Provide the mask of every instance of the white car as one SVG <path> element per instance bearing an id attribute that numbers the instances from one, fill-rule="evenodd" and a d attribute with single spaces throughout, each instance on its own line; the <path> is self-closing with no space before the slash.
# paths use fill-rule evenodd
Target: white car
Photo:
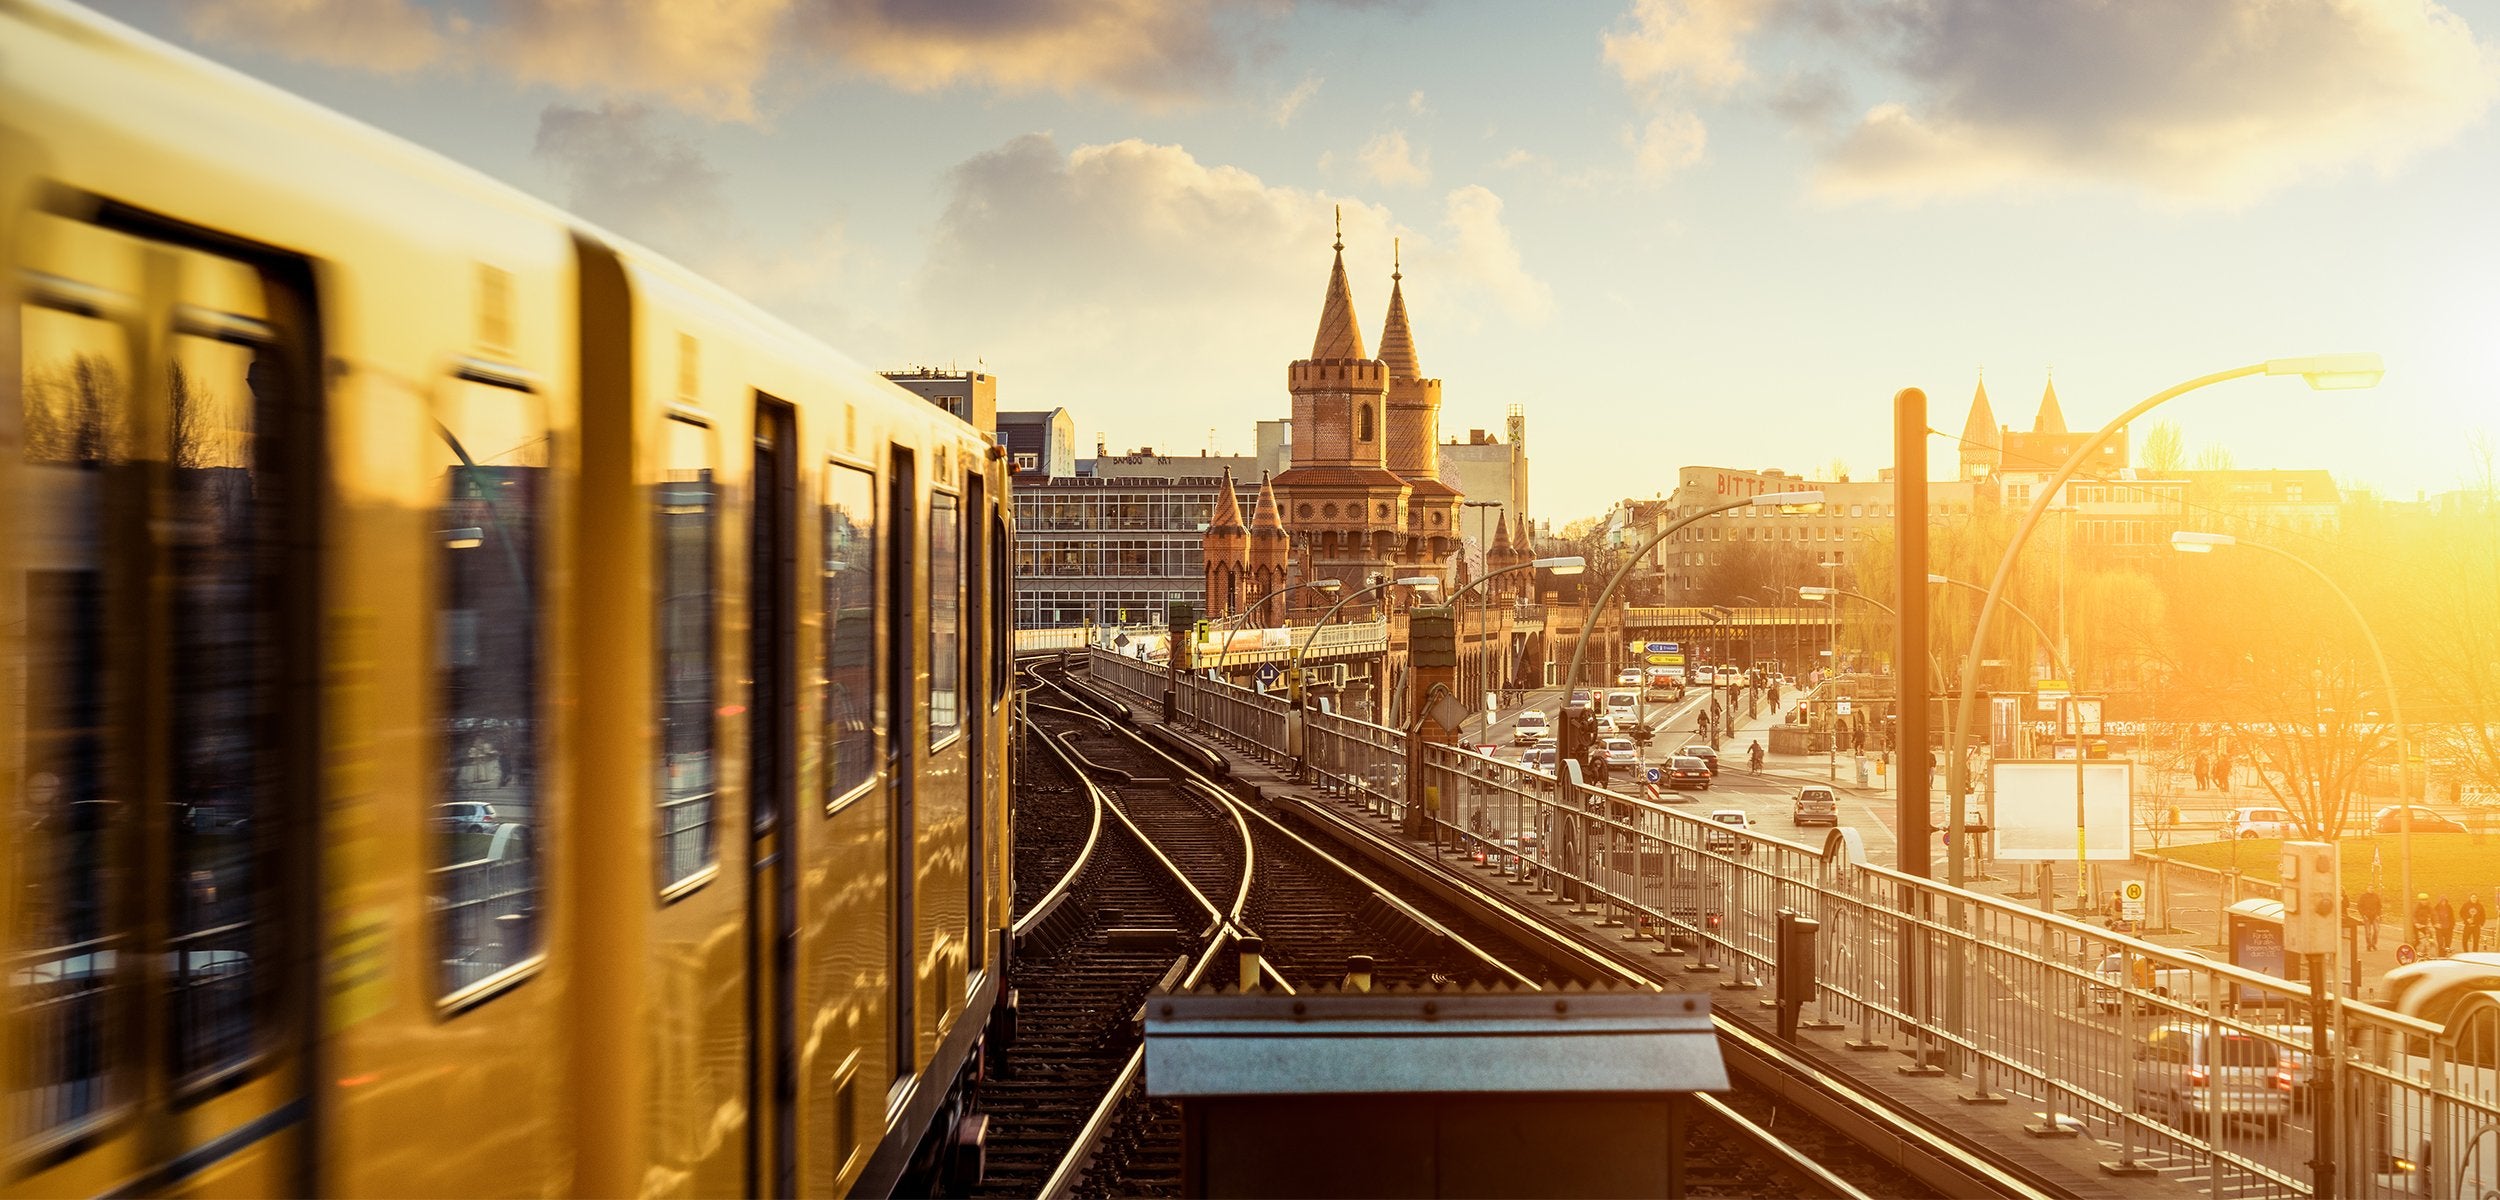
<path id="1" fill-rule="evenodd" d="M 2276 1043 L 2242 1031 L 2171 1022 L 2154 1029 L 2134 1054 L 2135 1089 L 2139 1106 L 2156 1109 L 2173 1125 L 2205 1125 L 2208 1118 L 2238 1119 L 2260 1125 L 2267 1135 L 2279 1133 L 2283 1119 L 2290 1113 L 2293 1077 Z"/>
<path id="2" fill-rule="evenodd" d="M 1641 671 L 1637 668 L 1624 668 L 1619 671 L 1615 681 L 1617 687 L 1636 688 L 1641 685 Z"/>
<path id="3" fill-rule="evenodd" d="M 1639 763 L 1639 754 L 1636 746 L 1628 737 L 1612 736 L 1604 740 L 1603 745 L 1609 767 L 1637 767 Z"/>
<path id="4" fill-rule="evenodd" d="M 1751 844 L 1749 840 L 1738 836 L 1734 833 L 1714 829 L 1709 831 L 1705 844 L 1708 849 L 1718 851 L 1749 852 Z M 1738 809 L 1720 809 L 1711 811 L 1708 815 L 1708 820 L 1732 830 L 1748 829 L 1747 813 Z"/>
<path id="5" fill-rule="evenodd" d="M 1607 693 L 1606 704 L 1608 715 L 1621 724 L 1635 720 L 1639 704 L 1639 697 L 1637 691 L 1627 690 L 1618 690 Z"/>
<path id="6" fill-rule="evenodd" d="M 2211 973 L 2189 966 L 2161 964 L 2155 960 L 2138 958 L 2136 991 L 2188 1003 L 2201 1003 L 2214 987 Z M 2094 971 L 2098 981 L 2088 987 L 2088 1000 L 2104 1014 L 2115 1014 L 2120 1006 L 2123 955 L 2111 953 L 2104 956 Z M 2210 961 L 2210 956 L 2191 948 L 2174 948 L 2173 952 L 2189 958 Z M 2150 1011 L 2151 1003 L 2139 1002 L 2139 1011 Z"/>
<path id="7" fill-rule="evenodd" d="M 2267 807 L 2243 807 L 2232 810 L 2226 821 L 2226 834 L 2231 837 L 2245 839 L 2286 839 L 2298 836 L 2298 827 L 2292 815 L 2286 809 Z"/>
<path id="8" fill-rule="evenodd" d="M 1551 725 L 1546 713 L 1538 709 L 1530 709 L 1520 712 L 1515 718 L 1514 743 L 1520 745 L 1535 745 L 1551 738 Z"/>

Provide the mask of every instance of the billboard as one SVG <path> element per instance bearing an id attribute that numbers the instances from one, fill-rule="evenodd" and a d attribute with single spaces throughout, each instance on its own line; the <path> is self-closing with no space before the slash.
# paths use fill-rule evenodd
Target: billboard
<path id="1" fill-rule="evenodd" d="M 1992 763 L 1994 858 L 2006 861 L 2074 861 L 2078 856 L 2077 800 L 2078 768 L 2074 761 L 1998 760 Z M 2083 857 L 2090 860 L 2123 861 L 2132 857 L 2130 798 L 2132 763 L 2125 760 L 2093 759 L 2081 763 L 2083 811 Z"/>

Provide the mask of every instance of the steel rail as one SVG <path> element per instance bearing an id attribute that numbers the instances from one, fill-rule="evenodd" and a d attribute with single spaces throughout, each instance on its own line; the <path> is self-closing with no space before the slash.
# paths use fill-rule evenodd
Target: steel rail
<path id="1" fill-rule="evenodd" d="M 1785 1168 L 1819 1185 L 1825 1195 L 1842 1200 L 1874 1200 L 1871 1195 L 1849 1183 L 1784 1140 L 1709 1093 L 1696 1092 L 1691 1098 L 1703 1111 L 1733 1127 L 1753 1147 L 1775 1158 Z"/>
<path id="2" fill-rule="evenodd" d="M 1078 769 L 1055 739 L 1045 736 L 1040 739 L 1060 761 L 1072 779 L 1085 789 L 1091 801 L 1091 821 L 1084 843 L 1068 868 L 1021 917 L 1011 924 L 1010 937 L 1019 940 L 1031 929 L 1036 928 L 1064 902 L 1078 875 L 1088 867 L 1101 835 L 1107 798 L 1100 787 Z"/>

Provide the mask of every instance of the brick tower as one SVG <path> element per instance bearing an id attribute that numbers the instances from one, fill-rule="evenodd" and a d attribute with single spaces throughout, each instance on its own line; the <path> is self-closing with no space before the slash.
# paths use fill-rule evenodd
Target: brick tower
<path id="1" fill-rule="evenodd" d="M 1232 616 L 1260 595 L 1249 586 L 1249 531 L 1243 523 L 1238 495 L 1228 467 L 1224 470 L 1210 524 L 1202 538 L 1206 599 L 1206 618 L 1215 619 Z"/>
<path id="2" fill-rule="evenodd" d="M 1291 538 L 1284 523 L 1274 483 L 1263 473 L 1260 483 L 1260 494 L 1249 534 L 1248 567 L 1252 602 L 1288 586 L 1291 567 Z M 1268 602 L 1250 623 L 1262 627 L 1281 625 L 1283 607 L 1287 599 Z"/>
<path id="3" fill-rule="evenodd" d="M 1393 244 L 1392 293 L 1380 343 L 1380 358 L 1387 370 L 1387 466 L 1409 485 L 1404 537 L 1399 550 L 1397 570 L 1403 575 L 1438 573 L 1457 547 L 1463 494 L 1438 478 L 1438 417 L 1442 392 L 1441 380 L 1422 377 L 1402 291 L 1402 266 Z"/>
<path id="4" fill-rule="evenodd" d="M 1337 578 L 1348 590 L 1368 587 L 1379 577 L 1395 578 L 1405 544 L 1410 485 L 1388 467 L 1387 365 L 1367 355 L 1357 323 L 1342 253 L 1341 226 L 1311 356 L 1288 366 L 1294 436 L 1291 466 L 1271 484 L 1291 530 L 1303 540 L 1310 578 Z M 1313 605 L 1316 592 L 1296 592 L 1297 609 Z"/>

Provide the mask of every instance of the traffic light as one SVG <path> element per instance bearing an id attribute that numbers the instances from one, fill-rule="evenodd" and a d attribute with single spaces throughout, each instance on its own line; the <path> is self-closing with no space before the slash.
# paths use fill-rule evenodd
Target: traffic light
<path id="1" fill-rule="evenodd" d="M 2288 953 L 2329 954 L 2335 952 L 2340 922 L 2340 880 L 2338 847 L 2329 843 L 2296 841 L 2283 844 L 2280 865 L 2284 913 L 2283 944 Z"/>
<path id="2" fill-rule="evenodd" d="M 1448 606 L 1420 606 L 1409 611 L 1410 665 L 1417 668 L 1445 668 L 1458 666 L 1457 642 L 1453 610 Z"/>

